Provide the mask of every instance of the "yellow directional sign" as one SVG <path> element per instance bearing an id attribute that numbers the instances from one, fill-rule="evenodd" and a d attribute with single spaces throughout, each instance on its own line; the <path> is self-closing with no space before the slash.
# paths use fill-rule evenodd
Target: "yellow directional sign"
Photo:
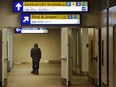
<path id="1" fill-rule="evenodd" d="M 23 6 L 66 6 L 66 2 L 25 2 L 24 1 Z"/>
<path id="2" fill-rule="evenodd" d="M 14 12 L 87 12 L 88 10 L 88 2 L 86 1 L 67 1 L 65 2 L 14 2 L 13 4 L 13 8 Z"/>
<path id="3" fill-rule="evenodd" d="M 80 15 L 78 14 L 24 14 L 22 15 L 21 16 L 21 24 L 24 25 L 38 25 L 43 24 L 41 25 L 46 24 L 50 24 L 48 25 L 55 24 L 62 24 L 60 25 L 65 24 L 80 24 Z"/>
<path id="4" fill-rule="evenodd" d="M 54 14 L 46 15 L 48 14 L 43 14 L 35 15 L 37 14 L 32 14 L 31 17 L 31 19 L 80 19 L 80 15 L 74 14 L 76 15 L 68 15 L 70 14 L 65 15 L 61 14 L 63 15 L 59 14 L 55 15 L 57 14 Z"/>

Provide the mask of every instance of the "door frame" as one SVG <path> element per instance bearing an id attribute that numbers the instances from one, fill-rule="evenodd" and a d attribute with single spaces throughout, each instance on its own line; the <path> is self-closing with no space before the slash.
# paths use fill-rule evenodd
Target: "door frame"
<path id="1" fill-rule="evenodd" d="M 96 28 L 98 29 L 98 48 L 99 46 L 98 50 L 99 52 L 98 53 L 98 57 L 97 62 L 98 60 L 97 65 L 97 73 L 98 71 L 97 76 L 97 83 L 96 84 L 100 87 L 101 87 L 101 29 L 100 28 Z M 88 28 L 90 27 L 85 27 Z M 94 29 L 95 29 L 95 28 L 94 27 Z"/>
<path id="2" fill-rule="evenodd" d="M 2 28 L 2 86 L 6 86 L 7 84 L 7 67 L 8 53 L 8 38 L 7 34 L 8 32 L 7 28 Z"/>

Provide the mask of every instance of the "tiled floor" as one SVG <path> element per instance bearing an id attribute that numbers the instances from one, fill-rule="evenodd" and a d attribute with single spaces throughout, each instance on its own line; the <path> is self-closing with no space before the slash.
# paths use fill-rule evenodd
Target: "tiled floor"
<path id="1" fill-rule="evenodd" d="M 31 69 L 31 64 L 20 64 L 18 65 L 14 65 L 14 66 L 11 72 L 8 73 L 8 83 L 6 87 L 64 87 L 66 86 L 62 86 L 61 83 L 60 68 L 60 64 L 41 64 L 40 67 L 40 75 L 34 75 L 30 73 Z M 83 76 L 74 76 L 73 79 L 73 86 L 69 86 L 72 87 L 97 87 L 95 86 L 94 86 L 88 82 L 87 77 Z"/>

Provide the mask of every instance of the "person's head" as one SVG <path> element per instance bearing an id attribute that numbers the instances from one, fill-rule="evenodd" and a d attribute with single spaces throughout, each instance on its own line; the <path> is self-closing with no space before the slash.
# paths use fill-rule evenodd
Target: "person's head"
<path id="1" fill-rule="evenodd" d="M 38 44 L 36 43 L 35 42 L 34 47 L 38 47 Z"/>

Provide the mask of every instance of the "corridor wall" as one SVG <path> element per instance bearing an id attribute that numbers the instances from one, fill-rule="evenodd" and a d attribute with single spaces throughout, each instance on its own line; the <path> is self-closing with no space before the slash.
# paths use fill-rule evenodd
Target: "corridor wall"
<path id="1" fill-rule="evenodd" d="M 2 84 L 2 31 L 0 29 L 0 87 Z"/>
<path id="2" fill-rule="evenodd" d="M 33 47 L 34 43 L 38 43 L 38 45 L 41 49 L 42 53 L 42 57 L 41 62 L 45 62 L 46 60 L 46 62 L 50 60 L 60 60 L 61 52 L 60 53 L 61 49 L 61 29 L 49 29 L 47 34 L 14 34 L 14 31 L 13 34 L 13 55 L 14 63 L 27 62 L 31 62 L 30 51 L 31 48 Z"/>

